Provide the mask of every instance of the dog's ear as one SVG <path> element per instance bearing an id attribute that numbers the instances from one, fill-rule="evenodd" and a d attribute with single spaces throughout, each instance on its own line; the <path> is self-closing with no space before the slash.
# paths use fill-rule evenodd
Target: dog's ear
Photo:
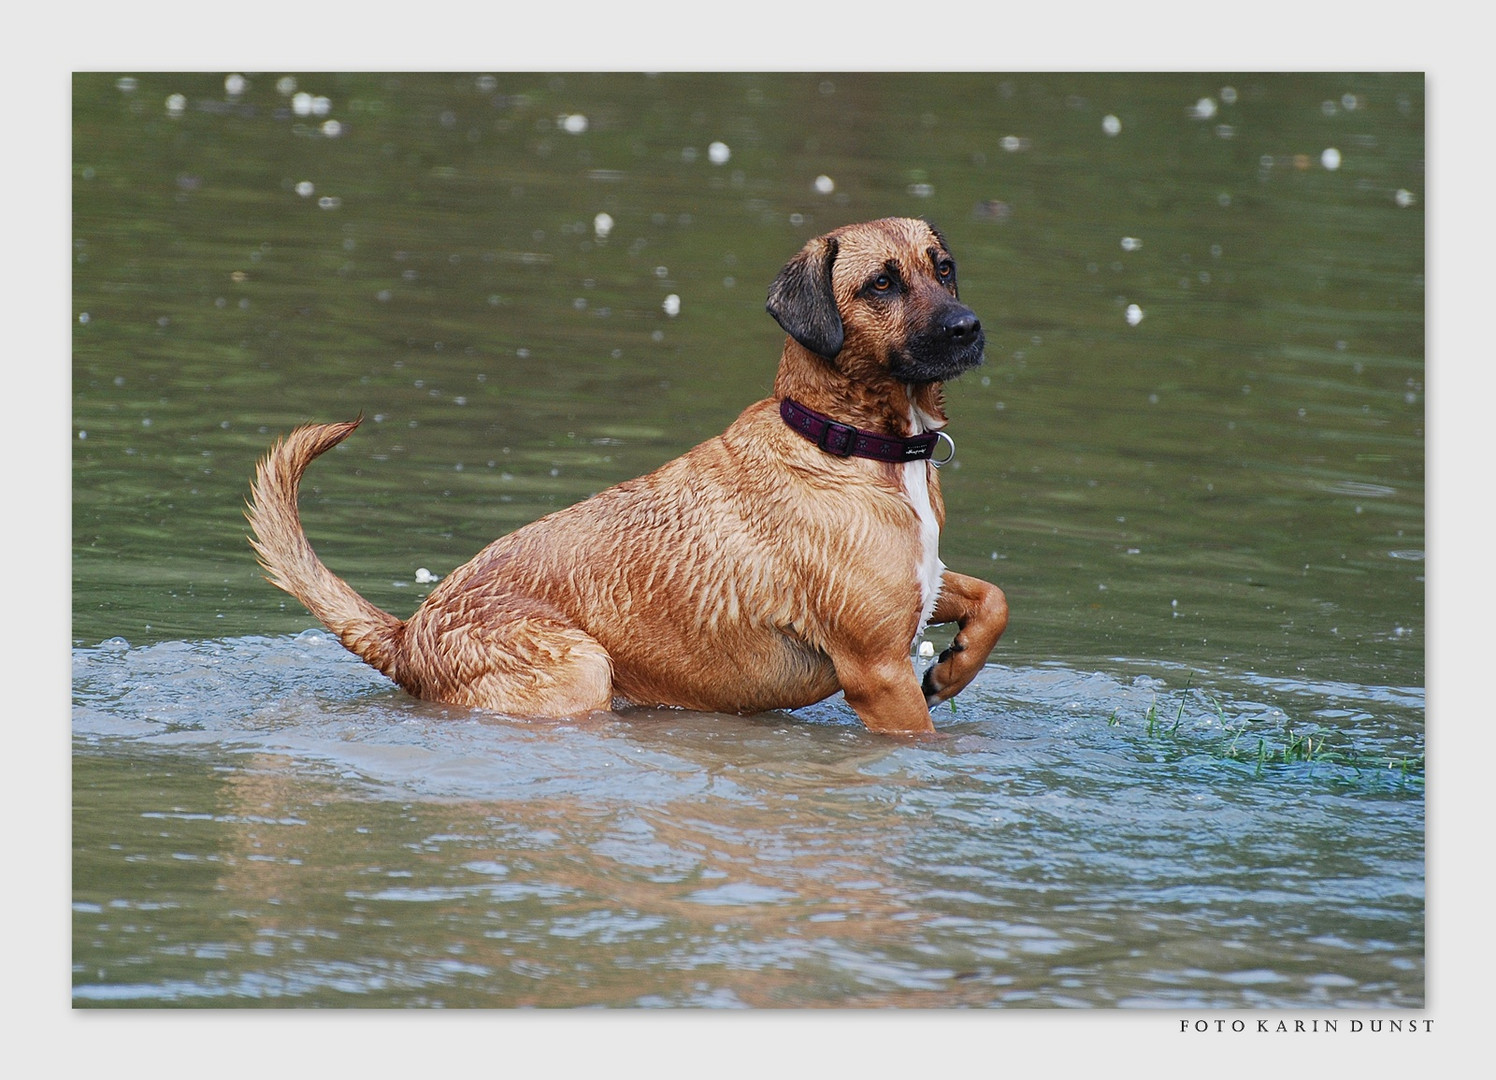
<path id="1" fill-rule="evenodd" d="M 831 273 L 838 249 L 837 239 L 825 236 L 810 243 L 788 262 L 771 285 L 766 304 L 767 311 L 792 338 L 812 352 L 829 359 L 840 353 L 844 340 L 844 332 L 832 287 Z"/>

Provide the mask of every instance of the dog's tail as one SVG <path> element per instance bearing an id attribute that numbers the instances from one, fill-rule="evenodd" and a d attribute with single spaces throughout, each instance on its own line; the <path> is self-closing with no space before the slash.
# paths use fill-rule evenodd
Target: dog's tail
<path id="1" fill-rule="evenodd" d="M 254 535 L 248 539 L 271 583 L 295 596 L 340 639 L 345 647 L 398 683 L 402 681 L 404 626 L 400 620 L 369 603 L 321 562 L 308 542 L 301 524 L 297 502 L 301 476 L 314 459 L 346 438 L 362 421 L 362 414 L 351 422 L 301 426 L 273 446 L 258 464 L 246 515 Z"/>

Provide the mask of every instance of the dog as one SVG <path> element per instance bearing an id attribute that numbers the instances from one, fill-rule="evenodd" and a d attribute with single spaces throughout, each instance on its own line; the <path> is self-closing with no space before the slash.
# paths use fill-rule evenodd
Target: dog
<path id="1" fill-rule="evenodd" d="M 632 704 L 743 714 L 800 708 L 840 692 L 868 730 L 889 735 L 933 732 L 930 707 L 955 695 L 973 681 L 1008 623 L 1008 605 L 999 587 L 944 568 L 937 549 L 945 512 L 936 468 L 955 452 L 945 432 L 943 383 L 982 362 L 985 338 L 979 319 L 958 297 L 955 263 L 943 235 L 922 219 L 890 218 L 842 227 L 810 241 L 785 265 L 768 290 L 767 309 L 787 334 L 771 396 L 748 407 L 725 431 L 646 475 L 617 485 L 499 538 L 445 578 L 404 622 L 371 604 L 320 562 L 304 534 L 297 506 L 300 478 L 313 460 L 349 436 L 362 420 L 299 427 L 274 445 L 258 465 L 246 514 L 266 580 L 295 596 L 354 653 L 418 698 L 527 718 L 578 716 Z M 920 677 L 910 651 L 927 623 L 957 623 L 955 640 Z"/>

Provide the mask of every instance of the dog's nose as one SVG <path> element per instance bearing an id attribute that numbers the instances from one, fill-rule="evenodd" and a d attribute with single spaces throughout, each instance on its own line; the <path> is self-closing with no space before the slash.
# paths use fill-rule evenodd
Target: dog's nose
<path id="1" fill-rule="evenodd" d="M 981 324 L 975 313 L 968 309 L 959 309 L 948 314 L 943 321 L 943 330 L 953 343 L 960 345 L 974 339 L 981 331 Z"/>

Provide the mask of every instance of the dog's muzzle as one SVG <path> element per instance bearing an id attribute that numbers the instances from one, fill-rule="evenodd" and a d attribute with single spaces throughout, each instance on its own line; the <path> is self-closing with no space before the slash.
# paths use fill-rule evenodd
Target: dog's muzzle
<path id="1" fill-rule="evenodd" d="M 901 378 L 916 383 L 948 380 L 981 363 L 984 355 L 985 337 L 980 320 L 971 309 L 956 302 L 942 308 L 930 321 L 924 330 L 909 340 L 904 348 L 896 350 L 891 358 L 890 369 Z"/>

